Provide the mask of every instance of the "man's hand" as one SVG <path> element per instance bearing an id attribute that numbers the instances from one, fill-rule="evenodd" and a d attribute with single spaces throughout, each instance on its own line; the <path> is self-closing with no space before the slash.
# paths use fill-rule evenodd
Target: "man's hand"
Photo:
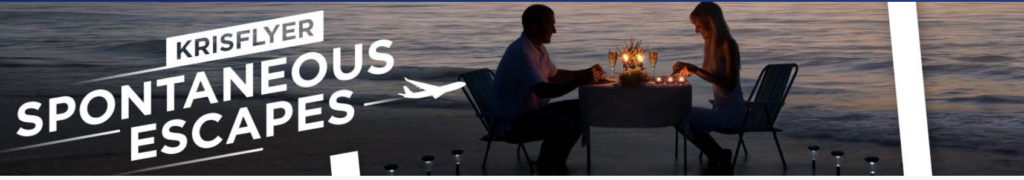
<path id="1" fill-rule="evenodd" d="M 603 69 L 601 65 L 597 64 L 594 64 L 589 70 L 591 71 L 593 82 L 597 82 L 605 78 L 605 74 Z"/>
<path id="2" fill-rule="evenodd" d="M 580 75 L 576 81 L 583 85 L 593 84 L 600 81 L 600 80 L 604 79 L 604 71 L 602 67 L 598 64 L 596 64 L 591 67 L 590 68 L 579 71 Z"/>

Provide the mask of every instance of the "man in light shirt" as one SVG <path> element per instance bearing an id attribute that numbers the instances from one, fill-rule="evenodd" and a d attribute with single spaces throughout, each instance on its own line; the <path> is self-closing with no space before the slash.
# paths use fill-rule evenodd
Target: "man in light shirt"
<path id="1" fill-rule="evenodd" d="M 582 85 L 592 84 L 602 79 L 604 75 L 601 66 L 596 64 L 590 68 L 574 71 L 557 69 L 552 62 L 544 45 L 550 43 L 552 34 L 556 33 L 554 13 L 548 6 L 536 4 L 527 8 L 522 16 L 523 33 L 517 40 L 509 45 L 498 66 L 494 83 L 495 91 L 492 104 L 493 113 L 510 115 L 515 118 L 509 121 L 494 122 L 492 133 L 507 139 L 530 140 L 543 140 L 540 154 L 537 161 L 539 174 L 567 174 L 566 160 L 570 152 L 582 133 L 582 125 L 579 100 L 570 100 L 541 105 L 541 99 L 553 98 L 565 95 Z"/>

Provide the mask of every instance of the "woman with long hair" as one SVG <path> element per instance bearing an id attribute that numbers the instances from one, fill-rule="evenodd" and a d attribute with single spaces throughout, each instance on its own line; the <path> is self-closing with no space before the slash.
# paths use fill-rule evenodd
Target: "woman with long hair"
<path id="1" fill-rule="evenodd" d="M 742 88 L 740 84 L 740 55 L 737 43 L 731 35 L 721 8 L 714 2 L 700 2 L 689 16 L 690 21 L 695 27 L 695 31 L 701 35 L 704 40 L 703 65 L 699 66 L 683 62 L 677 62 L 673 67 L 673 74 L 684 76 L 696 75 L 709 82 L 713 85 L 714 109 L 698 108 L 693 108 L 689 116 L 676 127 L 680 132 L 707 155 L 709 160 L 705 174 L 724 175 L 732 174 L 731 151 L 723 148 L 708 134 L 712 131 L 723 129 L 735 129 L 742 125 L 743 117 L 745 110 Z"/>

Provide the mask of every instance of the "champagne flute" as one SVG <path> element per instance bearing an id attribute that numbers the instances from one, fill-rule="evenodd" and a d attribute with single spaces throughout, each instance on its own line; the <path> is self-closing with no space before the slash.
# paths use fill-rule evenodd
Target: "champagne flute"
<path id="1" fill-rule="evenodd" d="M 656 76 L 656 65 L 658 61 L 658 53 L 654 51 L 651 51 L 649 57 L 648 57 L 651 63 L 651 66 L 653 70 L 652 75 Z"/>
<path id="2" fill-rule="evenodd" d="M 610 74 L 614 74 L 615 72 L 615 68 L 617 61 L 618 55 L 616 52 L 610 51 L 608 53 L 608 60 L 611 66 L 612 73 Z"/>

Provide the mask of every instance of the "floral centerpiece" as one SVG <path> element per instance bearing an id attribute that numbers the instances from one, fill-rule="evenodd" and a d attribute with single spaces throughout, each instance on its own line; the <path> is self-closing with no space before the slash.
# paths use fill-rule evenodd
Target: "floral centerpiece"
<path id="1" fill-rule="evenodd" d="M 625 86 L 642 86 L 651 80 L 650 76 L 644 69 L 644 56 L 645 52 L 648 48 L 648 46 L 642 46 L 642 40 L 640 41 L 632 38 L 622 47 L 616 47 L 622 57 L 622 64 L 624 71 L 620 75 L 620 82 Z"/>
<path id="2" fill-rule="evenodd" d="M 642 86 L 651 80 L 650 75 L 641 69 L 628 69 L 620 74 L 620 82 L 625 86 Z"/>

